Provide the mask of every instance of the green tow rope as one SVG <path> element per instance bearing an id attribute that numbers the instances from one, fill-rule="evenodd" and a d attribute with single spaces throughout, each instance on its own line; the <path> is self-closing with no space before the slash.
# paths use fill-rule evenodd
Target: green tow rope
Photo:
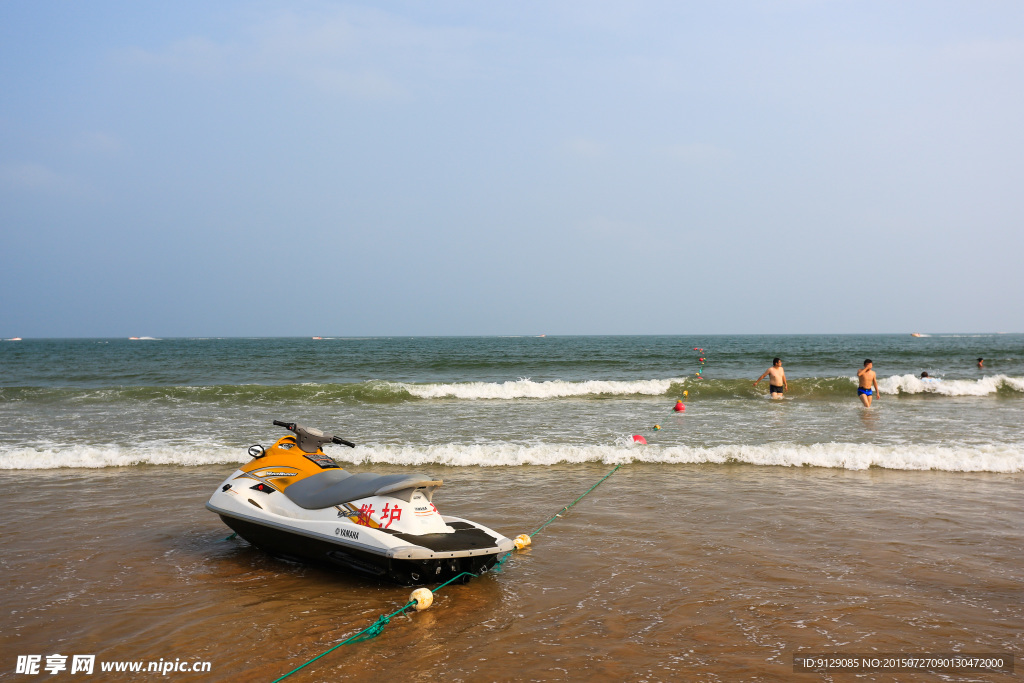
<path id="1" fill-rule="evenodd" d="M 344 640 L 289 672 L 276 679 L 271 683 L 278 683 L 299 671 L 343 645 L 365 641 L 377 637 L 389 623 L 391 619 L 405 612 L 417 604 L 416 600 L 411 600 L 393 613 L 380 616 L 373 624 L 345 640 Z M 616 472 L 622 466 L 621 463 L 570 504 L 562 508 L 537 529 L 529 535 L 531 538 L 578 503 L 587 495 Z M 434 588 L 431 592 L 435 594 L 443 588 L 465 576 L 477 578 L 481 575 L 471 572 L 463 572 Z M 509 552 L 502 556 L 488 572 L 499 573 L 503 564 L 513 555 Z"/>
<path id="2" fill-rule="evenodd" d="M 587 495 L 595 489 L 602 483 L 615 473 L 622 465 L 618 465 L 594 485 L 580 496 L 574 501 L 560 510 L 537 529 L 533 533 L 529 534 L 531 538 L 537 534 L 556 519 L 574 506 Z"/>
<path id="3" fill-rule="evenodd" d="M 347 639 L 341 642 L 306 662 L 293 670 L 274 680 L 273 683 L 277 683 L 297 672 L 333 651 L 343 645 L 359 642 L 371 639 L 380 634 L 393 617 L 397 616 L 416 604 L 416 601 L 410 601 L 399 609 L 389 615 L 382 615 L 370 626 Z"/>

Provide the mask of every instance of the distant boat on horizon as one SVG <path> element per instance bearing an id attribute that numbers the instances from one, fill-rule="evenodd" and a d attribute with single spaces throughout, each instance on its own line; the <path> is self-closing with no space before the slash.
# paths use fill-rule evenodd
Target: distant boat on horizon
<path id="1" fill-rule="evenodd" d="M 144 336 L 142 337 L 129 337 L 129 340 L 158 340 L 157 338 Z"/>
<path id="2" fill-rule="evenodd" d="M 913 337 L 919 337 L 917 338 L 927 336 L 921 333 L 915 332 L 910 334 Z"/>
<path id="3" fill-rule="evenodd" d="M 7 341 L 22 341 L 22 338 L 18 337 L 13 337 L 15 338 L 11 338 L 4 340 Z"/>

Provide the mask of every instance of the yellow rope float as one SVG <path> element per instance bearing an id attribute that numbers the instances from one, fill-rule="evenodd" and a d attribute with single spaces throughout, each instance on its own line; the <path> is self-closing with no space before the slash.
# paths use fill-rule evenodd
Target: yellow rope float
<path id="1" fill-rule="evenodd" d="M 409 602 L 415 602 L 414 609 L 420 611 L 427 609 L 432 605 L 433 599 L 433 592 L 426 588 L 421 587 L 414 590 L 410 595 Z"/>

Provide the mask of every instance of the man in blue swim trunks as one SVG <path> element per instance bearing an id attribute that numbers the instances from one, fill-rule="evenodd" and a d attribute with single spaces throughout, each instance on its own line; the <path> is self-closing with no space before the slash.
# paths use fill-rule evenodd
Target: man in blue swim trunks
<path id="1" fill-rule="evenodd" d="M 874 396 L 878 394 L 878 388 L 876 374 L 872 368 L 874 363 L 869 359 L 865 359 L 863 368 L 856 373 L 859 379 L 859 386 L 857 393 L 862 402 L 865 407 L 870 407 Z"/>

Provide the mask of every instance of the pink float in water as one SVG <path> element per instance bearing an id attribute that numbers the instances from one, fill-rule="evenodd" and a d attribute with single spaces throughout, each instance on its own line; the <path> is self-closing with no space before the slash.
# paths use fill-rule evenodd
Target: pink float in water
<path id="1" fill-rule="evenodd" d="M 643 436 L 639 435 L 633 435 L 632 439 L 633 437 L 634 442 L 646 445 L 647 443 L 646 439 Z"/>
<path id="2" fill-rule="evenodd" d="M 686 408 L 682 401 L 683 400 L 678 400 L 673 409 L 674 411 L 679 412 L 684 412 Z"/>

